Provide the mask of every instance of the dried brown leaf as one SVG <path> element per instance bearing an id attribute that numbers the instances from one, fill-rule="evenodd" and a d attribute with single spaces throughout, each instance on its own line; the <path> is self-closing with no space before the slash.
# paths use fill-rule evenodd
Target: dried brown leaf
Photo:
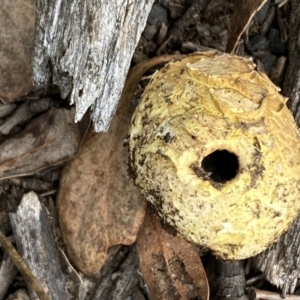
<path id="1" fill-rule="evenodd" d="M 5 101 L 12 102 L 17 98 L 28 93 L 32 89 L 31 68 L 31 60 L 33 43 L 35 28 L 36 6 L 36 0 L 17 0 L 13 1 L 7 0 L 1 0 L 0 11 L 0 24 L 1 32 L 0 55 L 1 60 L 0 69 L 0 98 Z"/>
<path id="2" fill-rule="evenodd" d="M 31 121 L 21 133 L 11 138 L 7 139 L 0 144 L 0 179 L 29 175 L 46 168 L 70 159 L 77 153 L 88 124 L 88 120 L 86 117 L 81 124 L 74 124 L 75 109 L 73 108 L 70 110 L 52 108 L 46 113 Z"/>
<path id="3" fill-rule="evenodd" d="M 144 72 L 157 64 L 166 62 L 176 57 L 170 55 L 160 57 L 141 63 L 133 68 L 129 73 L 120 103 L 108 133 L 95 133 L 90 130 L 78 156 L 65 167 L 62 173 L 57 201 L 61 231 L 70 259 L 79 270 L 87 275 L 94 275 L 99 271 L 105 261 L 108 248 L 114 245 L 121 244 L 127 245 L 134 242 L 139 229 L 144 217 L 146 205 L 137 188 L 128 177 L 127 169 L 128 149 L 123 145 L 134 108 L 129 104 Z"/>
<path id="4" fill-rule="evenodd" d="M 134 242 L 138 230 L 144 216 L 145 204 L 139 193 L 127 176 L 127 150 L 122 144 L 128 127 L 123 125 L 128 123 L 128 113 L 123 114 L 124 110 L 118 110 L 117 116 L 114 120 L 108 133 L 95 133 L 90 130 L 78 156 L 65 167 L 61 175 L 59 192 L 57 198 L 60 226 L 69 257 L 78 269 L 87 275 L 92 275 L 98 272 L 105 260 L 108 248 L 117 244 L 130 244 Z"/>
<path id="5" fill-rule="evenodd" d="M 87 275 L 92 275 L 98 272 L 105 260 L 107 251 L 110 246 L 120 244 L 130 244 L 134 242 L 145 212 L 145 203 L 139 192 L 127 176 L 127 150 L 123 145 L 123 139 L 126 134 L 127 115 L 119 111 L 116 121 L 112 125 L 108 133 L 95 133 L 90 130 L 78 156 L 65 167 L 61 176 L 59 192 L 57 197 L 60 226 L 67 250 L 68 255 L 77 268 Z"/>
<path id="6" fill-rule="evenodd" d="M 207 278 L 198 253 L 194 247 L 184 239 L 175 236 L 169 233 L 161 227 L 158 219 L 148 211 L 138 236 L 137 241 L 137 249 L 140 261 L 140 268 L 142 272 L 149 289 L 152 299 L 166 300 L 201 299 L 209 299 L 209 288 Z"/>
<path id="7" fill-rule="evenodd" d="M 233 53 L 242 35 L 251 21 L 256 12 L 260 10 L 261 7 L 265 4 L 267 0 L 252 0 L 250 1 L 238 1 L 237 4 L 238 6 L 231 19 L 231 27 L 229 32 L 227 45 L 226 52 Z"/>

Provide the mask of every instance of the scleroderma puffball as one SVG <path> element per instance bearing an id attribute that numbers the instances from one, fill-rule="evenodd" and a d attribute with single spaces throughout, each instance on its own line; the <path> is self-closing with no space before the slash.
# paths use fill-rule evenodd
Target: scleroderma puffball
<path id="1" fill-rule="evenodd" d="M 210 248 L 215 254 L 224 259 L 243 259 L 257 254 L 265 249 L 282 234 L 297 215 L 299 208 L 300 169 L 299 136 L 296 124 L 286 105 L 286 99 L 279 94 L 279 90 L 264 73 L 256 71 L 254 63 L 243 57 L 213 52 L 193 54 L 181 60 L 170 63 L 154 74 L 150 83 L 146 88 L 132 119 L 129 138 L 130 166 L 135 182 L 163 220 L 176 229 L 179 234 L 191 242 Z"/>

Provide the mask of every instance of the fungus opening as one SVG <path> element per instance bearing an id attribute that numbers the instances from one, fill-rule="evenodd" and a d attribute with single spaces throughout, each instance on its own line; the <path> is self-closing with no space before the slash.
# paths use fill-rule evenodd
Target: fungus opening
<path id="1" fill-rule="evenodd" d="M 217 150 L 213 152 L 208 155 L 202 160 L 201 167 L 205 172 L 210 173 L 209 178 L 215 182 L 220 183 L 224 183 L 234 178 L 237 174 L 239 168 L 239 164 L 237 155 L 226 150 L 222 149 L 223 150 Z"/>

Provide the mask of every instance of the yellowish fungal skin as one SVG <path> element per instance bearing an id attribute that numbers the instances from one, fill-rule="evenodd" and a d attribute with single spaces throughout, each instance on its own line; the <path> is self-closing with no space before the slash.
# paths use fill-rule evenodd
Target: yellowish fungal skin
<path id="1" fill-rule="evenodd" d="M 300 168 L 299 133 L 293 118 L 285 104 L 286 99 L 278 93 L 278 89 L 265 74 L 256 71 L 253 63 L 246 58 L 212 52 L 192 54 L 181 61 L 172 62 L 154 74 L 152 79 L 143 94 L 132 119 L 129 142 L 130 152 L 130 165 L 135 182 L 142 190 L 147 199 L 154 205 L 160 217 L 172 226 L 184 237 L 190 241 L 209 248 L 217 255 L 224 259 L 242 259 L 253 256 L 264 250 L 284 232 L 296 216 L 299 209 Z"/>

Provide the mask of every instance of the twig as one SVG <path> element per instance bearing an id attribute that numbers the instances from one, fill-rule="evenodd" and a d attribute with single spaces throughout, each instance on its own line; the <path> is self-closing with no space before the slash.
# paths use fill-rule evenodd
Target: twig
<path id="1" fill-rule="evenodd" d="M 41 300 L 50 300 L 49 296 L 48 295 L 43 287 L 42 283 L 37 280 L 28 266 L 7 238 L 0 229 L 0 243 L 5 250 L 11 258 L 14 263 L 18 269 L 22 274 L 24 278 L 32 290 L 37 294 L 40 299 Z"/>
<path id="2" fill-rule="evenodd" d="M 295 295 L 291 294 L 287 295 L 286 294 L 284 298 L 279 293 L 262 290 L 251 287 L 252 288 L 248 288 L 249 299 L 252 300 L 258 299 L 271 300 L 280 300 L 284 299 L 288 300 L 300 300 L 300 295 Z"/>
<path id="3" fill-rule="evenodd" d="M 57 193 L 57 189 L 52 189 L 54 190 L 50 190 L 46 192 L 39 194 L 39 197 L 44 197 L 52 195 Z"/>
<path id="4" fill-rule="evenodd" d="M 259 281 L 264 280 L 265 280 L 265 274 L 259 274 L 251 278 L 246 281 L 246 286 L 250 286 L 253 285 Z"/>
<path id="5" fill-rule="evenodd" d="M 4 105 L 8 103 L 8 102 L 1 97 L 0 98 L 0 103 L 1 101 L 3 105 L 4 103 Z"/>

